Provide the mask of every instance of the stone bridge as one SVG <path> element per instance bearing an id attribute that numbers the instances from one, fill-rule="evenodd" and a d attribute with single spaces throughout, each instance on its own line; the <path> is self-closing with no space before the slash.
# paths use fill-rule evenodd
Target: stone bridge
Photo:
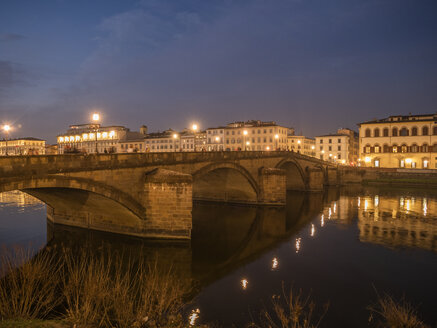
<path id="1" fill-rule="evenodd" d="M 147 237 L 185 239 L 190 238 L 192 223 L 192 199 L 197 200 L 264 205 L 283 206 L 286 201 L 286 190 L 321 191 L 325 185 L 336 185 L 340 182 L 337 166 L 303 155 L 287 152 L 204 152 L 200 153 L 169 153 L 78 155 L 22 156 L 0 158 L 0 192 L 15 190 L 20 190 L 33 195 L 47 204 L 48 219 L 56 223 L 104 231 Z"/>

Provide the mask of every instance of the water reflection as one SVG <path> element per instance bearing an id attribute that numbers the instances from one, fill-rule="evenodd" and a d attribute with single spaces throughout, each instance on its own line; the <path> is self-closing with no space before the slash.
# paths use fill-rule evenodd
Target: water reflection
<path id="1" fill-rule="evenodd" d="M 203 321 L 226 317 L 225 327 L 229 323 L 241 324 L 241 313 L 247 311 L 248 303 L 252 301 L 258 306 L 260 299 L 279 290 L 273 290 L 276 283 L 280 285 L 280 281 L 306 283 L 308 289 L 328 289 L 328 299 L 338 296 L 345 299 L 352 297 L 349 293 L 361 283 L 373 293 L 372 284 L 375 280 L 391 283 L 394 277 L 384 258 L 379 267 L 372 261 L 380 255 L 381 249 L 368 251 L 369 258 L 363 258 L 363 262 L 350 265 L 356 258 L 355 254 L 360 248 L 373 249 L 369 243 L 382 245 L 392 258 L 398 254 L 391 249 L 400 247 L 421 249 L 436 252 L 437 228 L 437 196 L 393 190 L 388 191 L 361 188 L 357 190 L 341 189 L 331 189 L 322 194 L 287 193 L 287 207 L 261 207 L 241 206 L 207 203 L 195 203 L 193 210 L 193 223 L 192 240 L 187 242 L 175 242 L 153 241 L 57 225 L 47 224 L 47 248 L 53 248 L 63 245 L 80 248 L 86 245 L 96 251 L 108 246 L 116 253 L 128 253 L 134 260 L 135 256 L 143 257 L 152 264 L 158 260 L 161 270 L 173 269 L 175 275 L 184 282 L 188 298 L 196 300 L 186 312 L 185 317 L 190 325 L 195 326 Z M 44 205 L 21 193 L 7 194 L 0 197 L 9 207 L 15 202 L 18 209 Z M 398 262 L 414 268 L 417 264 L 408 255 Z M 350 304 L 350 322 L 354 323 L 355 313 Z M 356 307 L 361 310 L 369 304 L 366 299 Z M 353 237 L 342 244 L 338 243 L 345 235 Z M 21 225 L 19 229 L 35 229 L 32 225 Z M 399 264 L 396 268 L 396 273 L 407 270 Z M 341 307 L 338 311 L 343 319 L 345 310 Z M 364 268 L 376 268 L 370 275 Z M 212 304 L 216 299 L 220 300 L 218 307 Z M 11 222 L 16 218 L 8 211 Z M 224 287 L 227 277 L 230 285 Z M 345 287 L 349 277 L 349 286 Z"/>

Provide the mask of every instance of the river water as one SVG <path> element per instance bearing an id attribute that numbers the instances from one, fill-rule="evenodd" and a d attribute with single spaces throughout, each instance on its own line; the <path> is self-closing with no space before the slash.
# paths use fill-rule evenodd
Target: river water
<path id="1" fill-rule="evenodd" d="M 432 191 L 356 187 L 328 190 L 322 194 L 288 193 L 286 208 L 270 208 L 204 203 L 194 203 L 192 242 L 174 243 L 151 241 L 49 224 L 46 219 L 46 206 L 29 195 L 17 191 L 0 194 L 0 244 L 3 250 L 17 245 L 30 247 L 36 252 L 47 244 L 71 242 L 79 247 L 86 242 L 111 244 L 115 248 L 127 247 L 133 249 L 141 246 L 171 260 L 176 272 L 190 280 L 193 287 L 192 300 L 187 307 L 187 316 L 194 310 L 196 322 L 217 322 L 223 327 L 242 327 L 253 318 L 258 318 L 260 310 L 271 307 L 272 296 L 280 295 L 283 288 L 288 292 L 292 285 L 295 290 L 302 289 L 304 295 L 310 295 L 320 312 L 324 303 L 329 302 L 329 308 L 322 322 L 322 327 L 369 327 L 367 306 L 376 303 L 377 295 L 387 293 L 398 299 L 404 297 L 416 306 L 421 317 L 431 325 L 437 323 L 437 304 L 435 295 L 437 290 L 437 194 Z"/>

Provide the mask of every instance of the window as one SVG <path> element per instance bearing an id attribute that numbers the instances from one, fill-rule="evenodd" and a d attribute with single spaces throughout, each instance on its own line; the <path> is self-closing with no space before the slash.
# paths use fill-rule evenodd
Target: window
<path id="1" fill-rule="evenodd" d="M 365 153 L 370 153 L 371 151 L 371 147 L 370 146 L 366 146 L 365 149 Z"/>
<path id="2" fill-rule="evenodd" d="M 332 143 L 332 139 L 329 139 L 328 142 L 329 143 L 331 144 Z"/>
<path id="3" fill-rule="evenodd" d="M 371 130 L 370 129 L 366 129 L 365 132 L 365 137 L 370 137 L 371 135 Z"/>
<path id="4" fill-rule="evenodd" d="M 437 135 L 437 126 L 434 126 L 433 129 L 433 135 Z"/>
<path id="5" fill-rule="evenodd" d="M 327 150 L 332 151 L 332 146 L 329 146 L 329 149 Z"/>
<path id="6" fill-rule="evenodd" d="M 389 135 L 389 129 L 388 128 L 384 128 L 383 132 L 383 136 L 386 137 L 390 136 Z"/>
<path id="7" fill-rule="evenodd" d="M 341 153 L 337 154 L 337 158 L 340 159 L 341 159 L 341 154 L 339 154 Z"/>
<path id="8" fill-rule="evenodd" d="M 338 143 L 341 143 L 341 139 L 338 139 Z"/>
<path id="9" fill-rule="evenodd" d="M 415 153 L 418 152 L 418 146 L 415 144 L 414 143 L 411 147 L 411 152 Z"/>
<path id="10" fill-rule="evenodd" d="M 374 137 L 379 137 L 380 135 L 380 130 L 377 128 L 375 128 L 374 131 Z"/>
<path id="11" fill-rule="evenodd" d="M 417 128 L 418 127 L 414 127 L 413 126 L 411 135 L 413 136 L 417 136 L 417 131 L 418 133 Z"/>
<path id="12" fill-rule="evenodd" d="M 374 167 L 380 167 L 380 160 L 379 159 L 375 159 L 374 162 Z"/>
<path id="13" fill-rule="evenodd" d="M 392 152 L 395 153 L 399 152 L 398 151 L 398 148 L 395 144 L 392 148 Z"/>
<path id="14" fill-rule="evenodd" d="M 402 159 L 400 161 L 400 167 L 403 168 L 405 167 L 405 161 L 406 160 Z"/>
<path id="15" fill-rule="evenodd" d="M 424 160 L 423 158 L 422 167 L 425 168 L 429 168 L 429 160 L 425 158 Z"/>
<path id="16" fill-rule="evenodd" d="M 409 136 L 409 132 L 407 128 L 406 129 L 405 127 L 401 129 L 400 132 L 400 136 Z"/>
<path id="17" fill-rule="evenodd" d="M 393 128 L 392 131 L 392 136 L 398 136 L 398 129 L 397 128 Z"/>
<path id="18" fill-rule="evenodd" d="M 323 143 L 323 139 L 320 139 L 320 144 L 322 144 Z"/>
<path id="19" fill-rule="evenodd" d="M 401 151 L 402 153 L 406 153 L 407 151 L 408 150 L 406 145 L 405 144 L 401 146 Z"/>
<path id="20" fill-rule="evenodd" d="M 428 127 L 426 126 L 425 125 L 422 129 L 422 135 L 428 135 L 429 133 Z"/>
<path id="21" fill-rule="evenodd" d="M 374 150 L 375 153 L 380 153 L 381 148 L 380 147 L 379 145 L 375 145 Z"/>
<path id="22" fill-rule="evenodd" d="M 427 143 L 426 145 L 425 143 L 422 147 L 422 151 L 424 152 L 428 152 L 429 151 Z"/>
<path id="23" fill-rule="evenodd" d="M 338 151 L 341 151 L 341 146 L 338 146 Z"/>
<path id="24" fill-rule="evenodd" d="M 323 150 L 323 146 L 320 146 L 320 151 L 322 151 Z"/>

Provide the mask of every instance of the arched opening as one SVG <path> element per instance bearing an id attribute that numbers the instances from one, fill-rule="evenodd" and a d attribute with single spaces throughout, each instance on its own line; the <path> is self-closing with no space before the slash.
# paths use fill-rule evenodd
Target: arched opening
<path id="1" fill-rule="evenodd" d="M 424 126 L 422 129 L 422 135 L 429 135 L 429 130 L 427 126 Z"/>
<path id="2" fill-rule="evenodd" d="M 404 128 L 401 128 L 400 132 L 400 136 L 409 136 L 409 131 L 406 127 L 402 127 Z"/>
<path id="3" fill-rule="evenodd" d="M 374 131 L 374 137 L 379 137 L 380 136 L 380 132 L 379 128 L 375 128 Z"/>
<path id="4" fill-rule="evenodd" d="M 194 174 L 193 179 L 193 199 L 197 200 L 214 201 L 236 203 L 256 203 L 258 199 L 258 187 L 251 177 L 245 172 L 234 167 L 214 167 L 209 170 L 202 170 Z"/>
<path id="5" fill-rule="evenodd" d="M 280 164 L 279 168 L 285 170 L 286 172 L 286 186 L 287 190 L 306 190 L 305 176 L 303 171 L 300 166 L 296 163 L 291 161 L 287 161 L 281 164 Z"/>
<path id="6" fill-rule="evenodd" d="M 383 135 L 384 137 L 388 137 L 389 135 L 389 129 L 388 128 L 384 128 L 383 131 Z"/>
<path id="7" fill-rule="evenodd" d="M 395 126 L 392 130 L 392 136 L 398 136 L 398 130 Z"/>
<path id="8" fill-rule="evenodd" d="M 371 137 L 371 130 L 370 129 L 366 129 L 365 132 L 365 137 Z"/>
<path id="9" fill-rule="evenodd" d="M 413 127 L 411 131 L 412 131 L 411 135 L 413 136 L 417 136 L 418 135 L 418 131 L 417 127 Z"/>

